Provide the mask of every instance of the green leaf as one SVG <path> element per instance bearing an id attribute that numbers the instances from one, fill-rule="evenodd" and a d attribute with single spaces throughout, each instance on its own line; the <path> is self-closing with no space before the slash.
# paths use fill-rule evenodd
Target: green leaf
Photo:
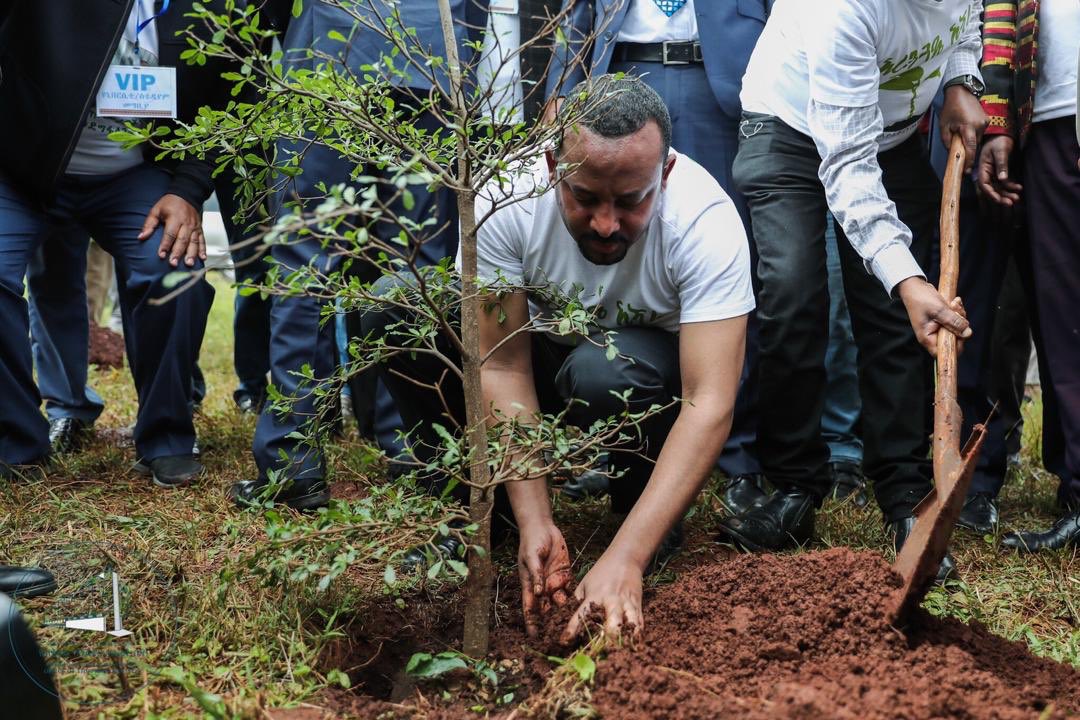
<path id="1" fill-rule="evenodd" d="M 328 672 L 326 677 L 328 684 L 336 684 L 345 689 L 349 689 L 351 686 L 351 681 L 348 675 L 342 671 L 337 669 L 333 669 Z"/>
<path id="2" fill-rule="evenodd" d="M 462 577 L 468 577 L 468 569 L 466 564 L 458 560 L 446 559 L 447 563 L 453 571 Z"/>
<path id="3" fill-rule="evenodd" d="M 410 659 L 406 667 L 406 673 L 415 677 L 426 678 L 435 678 L 454 670 L 466 668 L 467 664 L 457 653 L 449 652 L 444 652 L 435 656 L 425 653 L 416 653 Z"/>
<path id="4" fill-rule="evenodd" d="M 340 42 L 346 42 L 347 40 L 343 34 L 337 30 L 332 30 L 328 32 L 327 37 L 332 40 L 336 40 Z"/>
<path id="5" fill-rule="evenodd" d="M 165 289 L 170 290 L 176 287 L 190 278 L 190 273 L 183 271 L 174 271 L 166 274 L 161 283 Z"/>
<path id="6" fill-rule="evenodd" d="M 427 576 L 428 580 L 433 580 L 437 578 L 442 569 L 443 565 L 443 560 L 441 559 L 436 562 L 428 569 Z"/>
<path id="7" fill-rule="evenodd" d="M 578 674 L 581 681 L 586 683 L 591 682 L 595 674 L 596 666 L 594 660 L 585 653 L 578 652 L 568 661 Z"/>
<path id="8" fill-rule="evenodd" d="M 302 12 L 302 6 L 303 0 L 294 0 L 292 7 L 292 17 L 299 17 Z"/>

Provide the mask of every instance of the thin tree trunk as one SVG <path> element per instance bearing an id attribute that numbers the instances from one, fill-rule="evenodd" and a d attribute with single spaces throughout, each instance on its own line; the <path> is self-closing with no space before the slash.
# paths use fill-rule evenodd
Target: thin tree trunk
<path id="1" fill-rule="evenodd" d="M 460 227 L 462 291 L 461 327 L 463 375 L 468 446 L 471 452 L 470 477 L 470 518 L 479 528 L 473 540 L 483 551 L 469 553 L 463 648 L 465 654 L 479 659 L 487 654 L 489 643 L 490 606 L 493 582 L 490 539 L 492 500 L 492 488 L 488 485 L 486 415 L 484 411 L 480 379 L 479 318 L 481 310 L 476 281 L 477 260 L 476 255 L 475 200 L 470 163 L 467 132 L 467 107 L 463 93 L 462 76 L 449 0 L 437 0 L 448 60 L 452 113 L 459 125 L 458 138 L 458 179 L 461 187 L 468 188 L 457 193 Z"/>

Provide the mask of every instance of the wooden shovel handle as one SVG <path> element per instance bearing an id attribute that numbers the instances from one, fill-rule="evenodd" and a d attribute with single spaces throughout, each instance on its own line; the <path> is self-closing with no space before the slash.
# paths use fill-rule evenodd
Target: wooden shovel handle
<path id="1" fill-rule="evenodd" d="M 947 165 L 943 179 L 943 191 L 940 215 L 940 277 L 938 291 L 949 302 L 956 296 L 959 270 L 959 208 L 966 153 L 962 136 L 958 133 L 952 137 Z M 943 328 L 937 335 L 937 378 L 935 412 L 935 466 L 942 456 L 938 453 L 952 451 L 959 453 L 962 419 L 957 402 L 957 336 Z"/>

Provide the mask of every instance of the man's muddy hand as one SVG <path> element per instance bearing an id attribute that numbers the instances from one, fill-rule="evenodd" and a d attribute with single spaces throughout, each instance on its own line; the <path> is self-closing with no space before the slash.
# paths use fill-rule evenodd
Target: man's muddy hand
<path id="1" fill-rule="evenodd" d="M 619 636 L 628 630 L 636 636 L 643 630 L 642 599 L 642 571 L 633 564 L 605 553 L 597 562 L 577 587 L 575 597 L 579 602 L 579 607 L 569 622 L 560 640 L 564 644 L 570 644 L 582 634 L 589 615 L 598 609 L 604 613 L 604 633 L 613 636 Z"/>
<path id="2" fill-rule="evenodd" d="M 523 611 L 527 634 L 531 637 L 536 636 L 539 628 L 539 619 L 550 611 L 552 604 L 559 606 L 565 605 L 569 598 L 568 593 L 572 578 L 569 554 L 564 538 L 552 521 L 548 520 L 535 525 L 521 527 L 518 557 L 518 567 L 522 590 Z"/>

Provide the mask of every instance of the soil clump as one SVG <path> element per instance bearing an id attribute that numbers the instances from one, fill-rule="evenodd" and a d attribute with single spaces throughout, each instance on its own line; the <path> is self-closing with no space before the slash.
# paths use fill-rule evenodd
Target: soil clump
<path id="1" fill-rule="evenodd" d="M 100 368 L 120 368 L 123 364 L 125 350 L 123 336 L 105 327 L 90 321 L 89 330 L 89 363 L 96 365 Z"/>

